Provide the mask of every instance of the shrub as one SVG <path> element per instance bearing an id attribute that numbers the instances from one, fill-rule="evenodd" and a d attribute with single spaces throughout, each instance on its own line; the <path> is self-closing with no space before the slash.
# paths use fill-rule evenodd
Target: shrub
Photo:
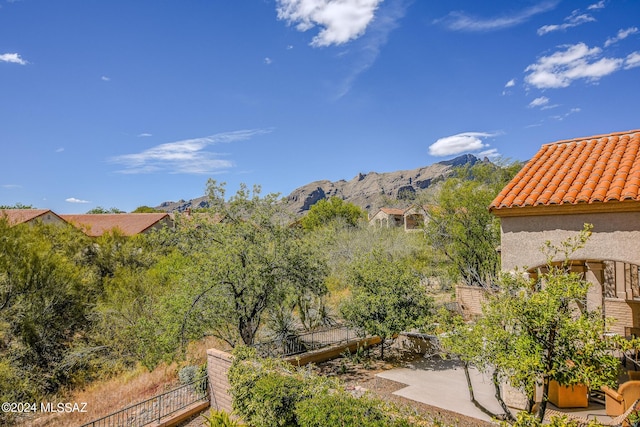
<path id="1" fill-rule="evenodd" d="M 198 366 L 185 366 L 179 370 L 178 375 L 179 380 L 182 385 L 188 384 L 193 382 L 199 377 L 200 369 Z"/>
<path id="2" fill-rule="evenodd" d="M 252 426 L 257 427 L 288 426 L 297 426 L 295 408 L 298 403 L 309 397 L 309 392 L 304 382 L 298 378 L 274 372 L 265 375 L 257 380 L 253 392 L 253 398 L 250 405 L 252 410 L 248 420 Z"/>
<path id="3" fill-rule="evenodd" d="M 205 420 L 204 425 L 208 427 L 242 427 L 243 425 L 237 421 L 232 419 L 229 414 L 223 411 L 218 411 L 211 409 L 209 415 L 210 416 L 202 415 Z"/>
<path id="4" fill-rule="evenodd" d="M 400 418 L 395 419 L 390 415 L 382 402 L 376 399 L 366 396 L 358 398 L 343 391 L 317 395 L 298 403 L 295 411 L 299 427 L 319 427 L 330 426 L 353 427 L 401 427 L 412 425 L 407 421 Z"/>
<path id="5" fill-rule="evenodd" d="M 235 358 L 229 372 L 230 390 L 233 397 L 233 406 L 236 413 L 250 425 L 255 427 L 288 426 L 298 426 L 294 410 L 298 402 L 309 397 L 314 390 L 324 386 L 328 382 L 322 378 L 296 369 L 288 363 L 274 359 L 265 359 L 258 362 L 255 358 L 255 350 L 241 347 L 234 351 Z"/>
<path id="6" fill-rule="evenodd" d="M 345 391 L 337 381 L 320 376 L 307 369 L 297 368 L 282 360 L 270 359 L 257 360 L 253 349 L 240 347 L 234 350 L 234 361 L 229 372 L 230 391 L 233 398 L 234 411 L 251 427 L 302 427 L 325 426 L 405 427 L 411 425 L 407 420 L 400 417 L 383 402 L 365 395 L 361 398 L 354 397 Z"/>

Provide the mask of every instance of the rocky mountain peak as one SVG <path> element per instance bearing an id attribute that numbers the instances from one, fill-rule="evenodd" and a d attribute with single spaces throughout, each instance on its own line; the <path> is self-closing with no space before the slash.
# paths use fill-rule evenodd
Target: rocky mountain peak
<path id="1" fill-rule="evenodd" d="M 361 207 L 371 213 L 375 213 L 379 208 L 389 205 L 390 201 L 395 201 L 399 199 L 410 200 L 420 191 L 425 190 L 434 184 L 445 179 L 453 172 L 453 168 L 466 165 L 472 165 L 481 161 L 488 161 L 488 159 L 481 160 L 470 154 L 465 154 L 450 160 L 443 161 L 427 166 L 414 169 L 383 173 L 373 172 L 359 173 L 350 181 L 342 180 L 334 182 L 327 180 L 315 181 L 296 189 L 284 199 L 287 206 L 287 210 L 295 214 L 302 214 L 309 210 L 314 204 L 323 199 L 327 199 L 335 196 Z M 208 207 L 207 196 L 187 201 L 181 200 L 177 202 L 165 202 L 156 208 L 170 212 L 183 212 L 189 208 L 195 209 Z"/>
<path id="2" fill-rule="evenodd" d="M 312 182 L 293 191 L 286 199 L 289 210 L 300 215 L 311 208 L 311 206 L 321 200 L 335 196 L 361 207 L 373 213 L 381 207 L 388 205 L 389 200 L 410 199 L 418 192 L 426 189 L 435 183 L 443 180 L 452 173 L 454 167 L 475 164 L 481 160 L 470 154 L 466 154 L 453 159 L 436 163 L 428 166 L 415 169 L 384 173 L 371 172 L 367 173 L 359 173 L 349 181 L 342 180 L 335 182 L 325 180 Z"/>

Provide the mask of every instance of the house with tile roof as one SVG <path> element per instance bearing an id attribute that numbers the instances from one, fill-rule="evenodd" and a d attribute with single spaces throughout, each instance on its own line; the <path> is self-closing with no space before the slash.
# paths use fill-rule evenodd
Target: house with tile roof
<path id="1" fill-rule="evenodd" d="M 38 221 L 47 224 L 64 224 L 66 221 L 49 209 L 2 209 L 0 212 L 0 218 L 6 218 L 8 224 L 12 226 L 24 223 L 32 224 Z"/>
<path id="2" fill-rule="evenodd" d="M 572 255 L 572 268 L 582 273 L 592 284 L 587 300 L 587 307 L 602 307 L 605 316 L 617 319 L 611 331 L 622 334 L 638 333 L 640 329 L 640 288 L 638 271 L 640 264 L 640 152 L 640 130 L 629 131 L 560 141 L 543 145 L 535 155 L 505 187 L 491 203 L 490 210 L 501 219 L 501 253 L 502 269 L 508 271 L 525 268 L 533 273 L 547 262 L 541 249 L 547 241 L 558 244 L 575 235 L 588 223 L 593 225 L 592 234 L 586 245 Z"/>
<path id="3" fill-rule="evenodd" d="M 378 210 L 375 215 L 369 218 L 369 224 L 375 226 L 387 228 L 394 227 L 402 227 L 404 224 L 404 210 L 396 208 L 389 208 L 383 207 Z"/>
<path id="4" fill-rule="evenodd" d="M 405 209 L 391 208 L 384 207 L 379 209 L 374 216 L 369 217 L 369 225 L 374 226 L 387 228 L 396 227 L 403 227 L 405 231 L 409 232 L 422 230 L 426 220 L 428 208 L 427 206 L 419 206 L 415 205 Z"/>
<path id="5" fill-rule="evenodd" d="M 403 211 L 404 231 L 420 231 L 424 229 L 424 225 L 427 219 L 427 213 L 430 208 L 429 206 L 412 206 Z"/>
<path id="6" fill-rule="evenodd" d="M 173 222 L 168 213 L 124 213 L 120 214 L 66 214 L 60 215 L 63 219 L 78 228 L 90 237 L 98 237 L 107 232 L 116 230 L 126 236 L 132 236 L 138 234 L 165 227 L 173 227 Z"/>

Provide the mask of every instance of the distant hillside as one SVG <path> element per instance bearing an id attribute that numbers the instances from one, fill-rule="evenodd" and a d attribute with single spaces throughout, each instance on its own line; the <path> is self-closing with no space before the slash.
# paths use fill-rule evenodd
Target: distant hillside
<path id="1" fill-rule="evenodd" d="M 326 181 L 316 181 L 296 189 L 286 198 L 288 206 L 292 212 L 299 213 L 306 211 L 319 200 L 335 196 L 361 207 L 371 212 L 389 204 L 389 200 L 404 199 L 412 199 L 416 193 L 429 187 L 433 184 L 444 179 L 451 174 L 453 167 L 468 164 L 472 165 L 480 160 L 472 155 L 464 155 L 449 161 L 445 161 L 416 169 L 384 173 L 370 172 L 366 174 L 361 173 L 349 181 L 341 180 L 336 182 Z"/>
<path id="2" fill-rule="evenodd" d="M 296 189 L 284 199 L 289 211 L 296 214 L 301 214 L 310 209 L 311 206 L 320 200 L 336 196 L 365 209 L 371 213 L 397 199 L 412 199 L 415 194 L 430 187 L 437 182 L 442 181 L 452 173 L 454 167 L 474 164 L 481 161 L 473 155 L 467 154 L 450 160 L 415 169 L 384 173 L 370 172 L 366 174 L 361 173 L 349 181 L 342 180 L 335 182 L 324 180 L 312 182 Z M 169 212 L 182 212 L 189 208 L 194 209 L 208 207 L 207 197 L 201 197 L 190 201 L 181 200 L 177 202 L 165 202 L 156 208 Z"/>

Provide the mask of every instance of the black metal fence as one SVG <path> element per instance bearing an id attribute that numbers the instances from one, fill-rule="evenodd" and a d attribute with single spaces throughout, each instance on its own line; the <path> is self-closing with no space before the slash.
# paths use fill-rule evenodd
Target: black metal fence
<path id="1" fill-rule="evenodd" d="M 343 325 L 338 325 L 329 327 L 316 329 L 309 331 L 302 331 L 292 334 L 280 339 L 276 339 L 257 343 L 252 345 L 262 357 L 286 357 L 353 340 L 354 339 L 364 337 L 364 333 L 360 330 Z"/>
<path id="2" fill-rule="evenodd" d="M 82 427 L 141 427 L 156 422 L 184 408 L 196 403 L 209 400 L 209 392 L 207 376 L 204 376 L 189 383 L 123 409 L 119 411 L 106 416 L 83 425 Z"/>

